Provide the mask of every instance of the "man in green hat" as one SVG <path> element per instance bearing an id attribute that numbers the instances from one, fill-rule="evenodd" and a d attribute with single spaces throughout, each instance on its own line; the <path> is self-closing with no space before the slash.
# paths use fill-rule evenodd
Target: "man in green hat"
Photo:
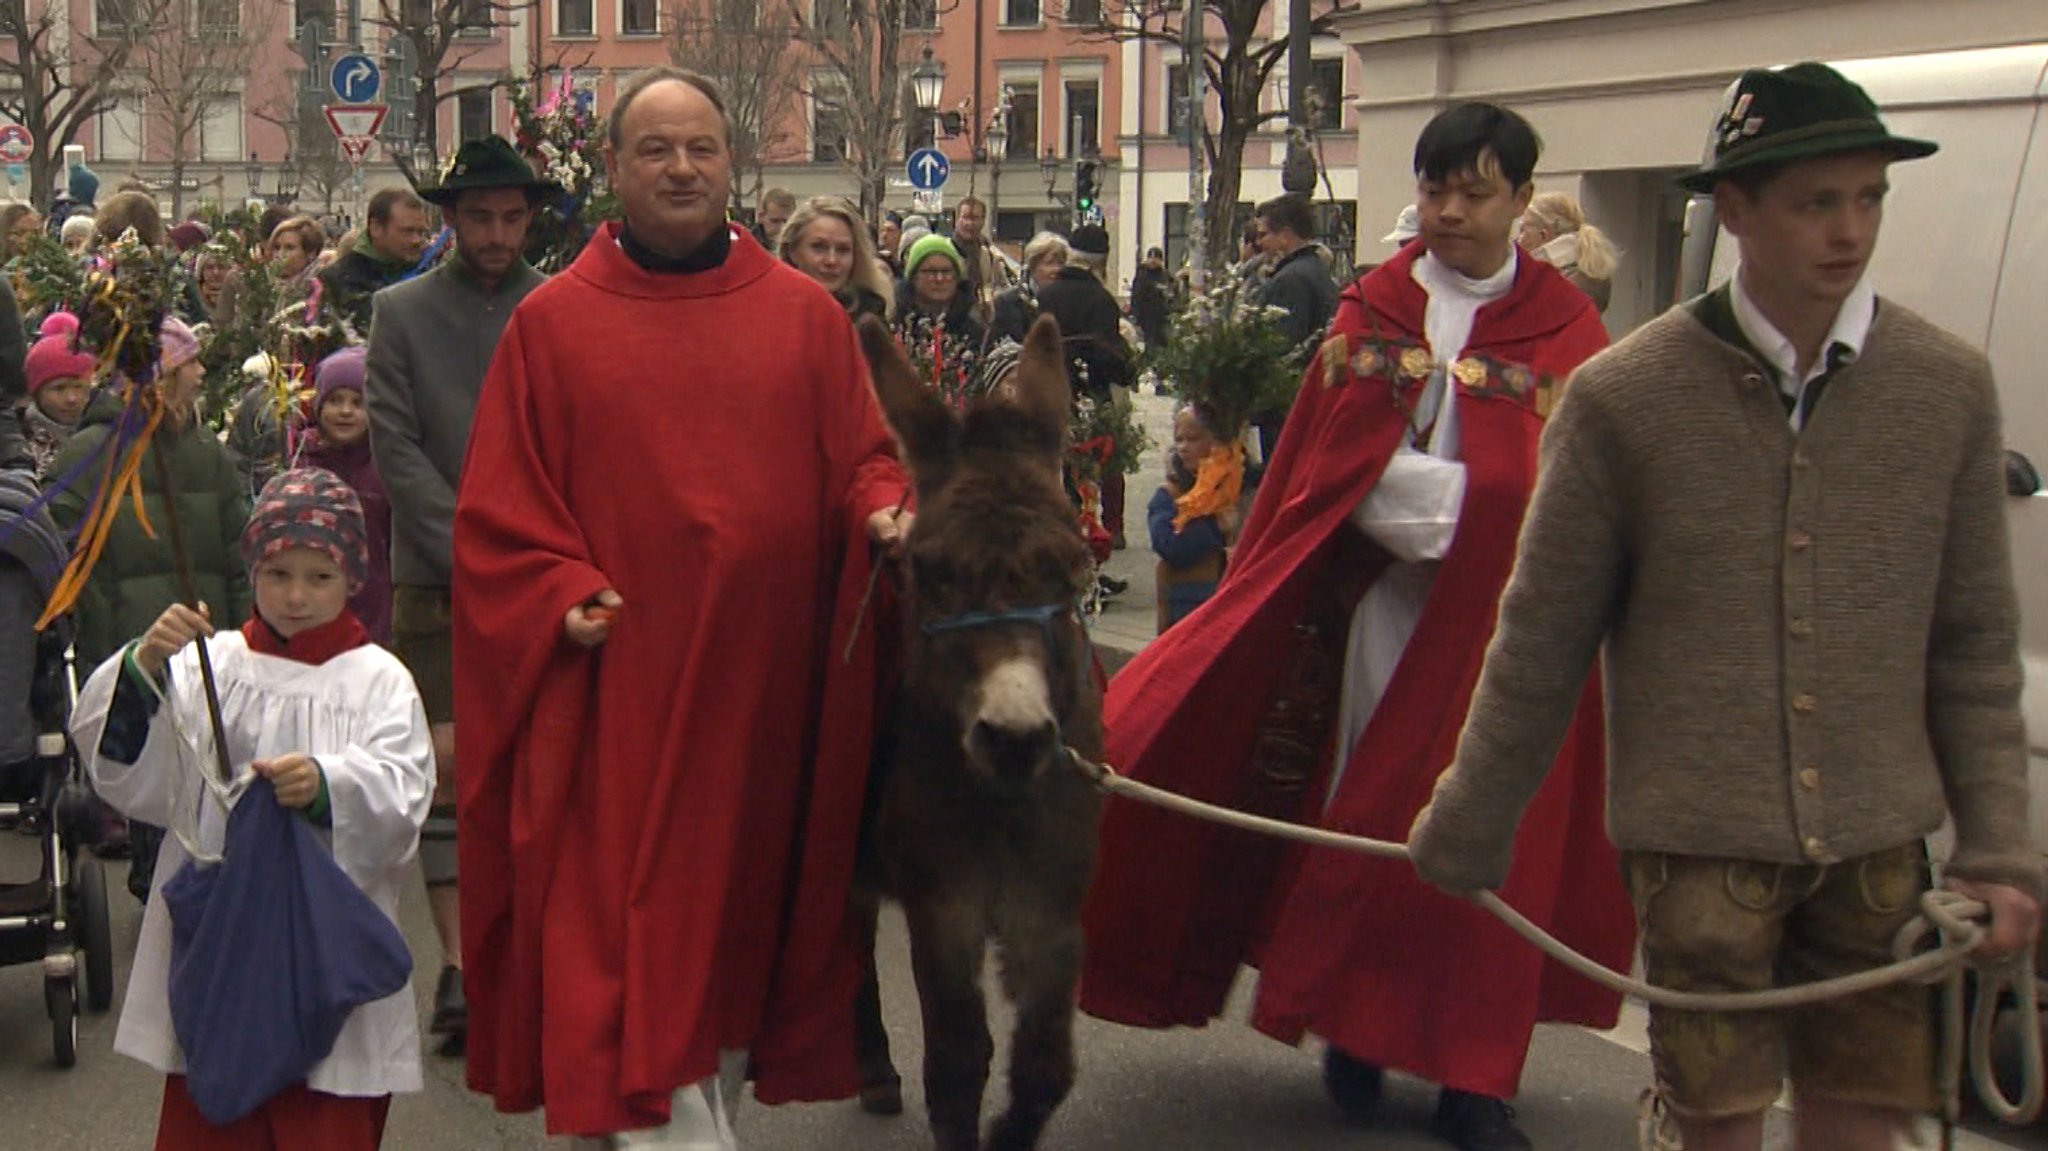
<path id="1" fill-rule="evenodd" d="M 453 517 L 475 401 L 513 307 L 545 279 L 524 260 L 527 232 L 537 205 L 552 189 L 503 138 L 493 135 L 463 143 L 436 184 L 420 194 L 441 209 L 454 232 L 453 254 L 437 268 L 372 297 L 366 397 L 372 428 L 372 451 L 392 502 L 393 647 L 417 680 L 432 734 L 439 778 L 435 805 L 422 832 L 420 856 L 435 928 L 445 956 L 429 1029 L 443 1036 L 443 1052 L 459 1055 L 466 1039 L 454 815 L 456 774 L 450 624 Z"/>
<path id="2" fill-rule="evenodd" d="M 1979 352 L 1876 292 L 1867 275 L 1893 163 L 1931 155 L 1935 144 L 1891 135 L 1867 94 L 1832 69 L 1813 63 L 1741 75 L 1716 120 L 1704 165 L 1681 183 L 1714 196 L 1719 221 L 1740 247 L 1741 264 L 1729 284 L 1666 313 L 1578 371 L 1544 436 L 1540 476 L 1477 695 L 1454 761 L 1410 835 L 1416 867 L 1427 880 L 1457 893 L 1498 887 L 1507 873 L 1516 823 L 1551 761 L 1588 671 L 1604 646 L 1608 707 L 1608 820 L 1641 925 L 1645 969 L 1654 984 L 1700 991 L 1746 991 L 1849 974 L 1888 963 L 1894 933 L 1917 913 L 1931 874 L 1922 840 L 1950 818 L 1957 839 L 1944 882 L 1991 908 L 1986 954 L 2014 954 L 2035 936 L 2044 872 L 2030 839 L 2016 602 L 2006 537 L 2000 423 L 1990 366 Z M 1906 984 L 1787 1013 L 1650 1012 L 1657 1095 L 1690 1151 L 1760 1148 L 1764 1114 L 1792 1080 L 1798 1147 L 1888 1151 L 1910 1117 L 1939 1105 L 1927 991 Z"/>

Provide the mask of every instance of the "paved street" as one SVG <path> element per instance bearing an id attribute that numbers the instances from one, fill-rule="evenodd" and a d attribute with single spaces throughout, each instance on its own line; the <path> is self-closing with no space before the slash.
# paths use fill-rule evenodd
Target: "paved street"
<path id="1" fill-rule="evenodd" d="M 1418 1083 L 1396 1081 L 1383 1122 L 1365 1129 L 1341 1122 L 1321 1091 L 1316 1050 L 1285 1048 L 1250 1031 L 1242 990 L 1227 1020 L 1203 1031 L 1145 1032 L 1080 1020 L 1081 1084 L 1048 1133 L 1045 1147 L 1073 1151 L 1257 1151 L 1286 1148 L 1290 1151 L 1441 1151 L 1426 1129 L 1434 1096 Z M 36 967 L 0 969 L 0 1148 L 45 1151 L 141 1151 L 150 1146 L 160 1089 L 158 1076 L 111 1052 L 115 1014 L 89 1018 L 81 1025 L 81 1064 L 68 1072 L 54 1068 Z M 1517 1108 L 1528 1131 L 1543 1151 L 1628 1151 L 1636 1146 L 1636 1100 L 1649 1079 L 1640 1012 L 1631 1010 L 1618 1030 L 1602 1035 L 1558 1027 L 1540 1031 Z M 891 911 L 883 923 L 884 1002 L 906 1082 L 909 1112 L 899 1119 L 873 1119 L 849 1103 L 767 1109 L 748 1107 L 740 1135 L 747 1146 L 782 1151 L 920 1151 L 929 1146 L 923 1122 L 915 1003 L 901 918 Z M 502 1116 L 462 1087 L 460 1062 L 429 1056 L 427 1092 L 397 1101 L 385 1147 L 391 1151 L 515 1151 L 564 1146 L 545 1139 L 535 1116 Z M 1161 454 L 1170 439 L 1170 399 L 1140 395 L 1136 403 L 1156 446 L 1130 484 L 1127 551 L 1115 553 L 1107 569 L 1132 585 L 1093 625 L 1106 661 L 1116 665 L 1152 637 L 1152 557 L 1146 548 L 1142 509 L 1159 479 Z M 422 1018 L 437 953 L 417 888 L 403 907 L 404 925 L 420 959 Z M 122 888 L 125 863 L 110 868 L 122 990 L 140 909 Z M 1964 1135 L 1957 1145 L 1970 1151 L 2048 1151 L 2048 1136 L 1995 1132 Z M 0 834 L 0 879 L 19 878 L 32 867 L 33 840 Z M 1789 1148 L 1783 1112 L 1773 1116 L 1772 1151 Z M 1000 1055 L 991 1108 L 1002 1099 Z"/>

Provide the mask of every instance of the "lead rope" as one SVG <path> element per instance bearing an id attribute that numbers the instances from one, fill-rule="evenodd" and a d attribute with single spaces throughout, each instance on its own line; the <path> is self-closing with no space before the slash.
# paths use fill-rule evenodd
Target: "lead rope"
<path id="1" fill-rule="evenodd" d="M 2013 1126 L 2031 1123 L 2043 1104 L 2042 1038 L 2032 950 L 2000 960 L 1971 960 L 1970 955 L 1984 938 L 1985 905 L 1951 891 L 1933 890 L 1922 895 L 1922 913 L 1900 930 L 1894 941 L 1895 961 L 1884 967 L 1795 986 L 1740 993 L 1683 992 L 1656 986 L 1604 967 L 1569 947 L 1487 890 L 1470 897 L 1559 964 L 1602 987 L 1666 1009 L 1716 1012 L 1781 1010 L 1857 994 L 1904 982 L 1943 985 L 1944 1008 L 1940 1056 L 1941 1085 L 1944 1095 L 1943 1147 L 1951 1149 L 1960 1114 L 1964 1064 L 1986 1108 L 1998 1119 Z M 1230 810 L 1138 782 L 1067 748 L 1069 762 L 1105 792 L 1197 818 L 1287 840 L 1381 858 L 1409 860 L 1407 846 Z M 2005 1096 L 1992 1067 L 1993 1033 L 1999 1003 L 2010 991 L 2021 1020 L 2022 1092 L 2017 1103 Z M 1645 1151 L 1666 1151 L 1673 1146 L 1672 1120 L 1654 1087 L 1645 1094 L 1639 1116 L 1639 1134 Z M 1964 973 L 1972 966 L 1979 971 L 1978 995 L 1966 1029 L 1962 1007 Z M 1933 949 L 1918 950 L 1932 935 Z"/>

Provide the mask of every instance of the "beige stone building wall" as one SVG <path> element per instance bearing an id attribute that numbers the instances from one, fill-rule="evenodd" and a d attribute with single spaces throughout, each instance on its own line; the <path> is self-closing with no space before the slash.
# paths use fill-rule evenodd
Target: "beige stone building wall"
<path id="1" fill-rule="evenodd" d="M 1623 333 L 1669 304 L 1677 287 L 1684 198 L 1669 178 L 1697 164 L 1726 86 L 1746 67 L 2048 42 L 2048 3 L 2043 0 L 1364 0 L 1360 12 L 1344 20 L 1339 33 L 1358 57 L 1360 261 L 1383 256 L 1370 221 L 1389 220 L 1413 198 L 1412 147 L 1419 130 L 1434 113 L 1460 100 L 1484 99 L 1511 106 L 1530 118 L 1547 143 L 1537 176 L 1539 188 L 1571 191 L 1626 252 L 1607 318 L 1611 330 Z"/>

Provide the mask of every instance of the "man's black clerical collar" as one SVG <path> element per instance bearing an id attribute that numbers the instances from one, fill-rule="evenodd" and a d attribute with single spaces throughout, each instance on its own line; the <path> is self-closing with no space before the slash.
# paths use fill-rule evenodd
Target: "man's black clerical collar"
<path id="1" fill-rule="evenodd" d="M 696 249 L 681 257 L 669 257 L 653 251 L 638 240 L 623 222 L 619 234 L 619 242 L 623 251 L 636 265 L 649 272 L 683 274 L 709 271 L 722 266 L 731 251 L 730 230 L 723 226 L 717 227 Z"/>

